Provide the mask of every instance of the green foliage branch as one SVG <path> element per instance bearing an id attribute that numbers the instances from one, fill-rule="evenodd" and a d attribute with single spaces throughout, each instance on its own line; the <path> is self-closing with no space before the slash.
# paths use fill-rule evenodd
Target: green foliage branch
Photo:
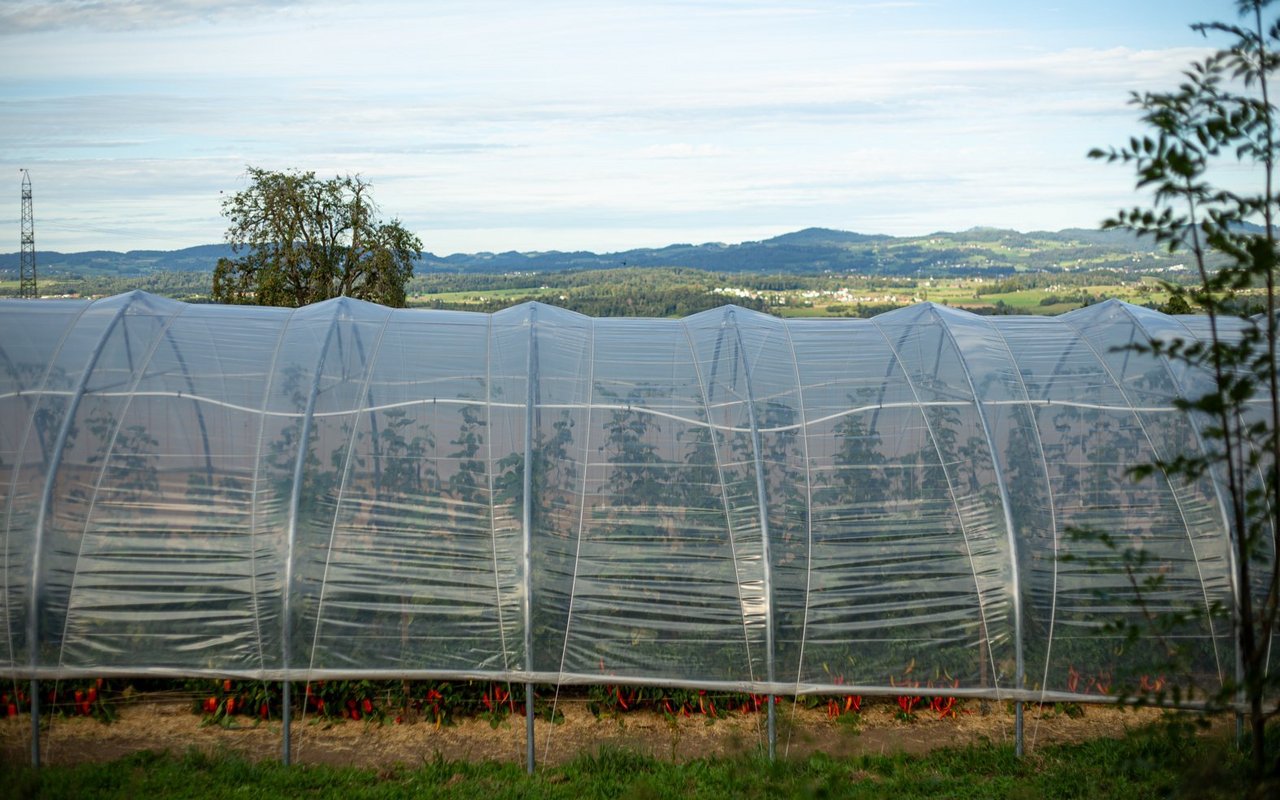
<path id="1" fill-rule="evenodd" d="M 223 201 L 222 212 L 229 222 L 225 238 L 239 257 L 219 259 L 213 274 L 212 296 L 215 302 L 297 307 L 339 296 L 348 296 L 401 308 L 405 303 L 405 285 L 412 276 L 413 266 L 422 249 L 422 242 L 396 219 L 382 223 L 368 182 L 357 175 L 338 176 L 327 180 L 318 179 L 314 172 L 276 171 L 247 167 L 248 187 Z"/>
<path id="2" fill-rule="evenodd" d="M 1146 135 L 1132 137 L 1125 147 L 1091 150 L 1089 157 L 1131 166 L 1137 174 L 1136 189 L 1151 193 L 1152 206 L 1121 210 L 1103 228 L 1129 230 L 1192 258 L 1200 281 L 1189 287 L 1166 285 L 1173 296 L 1207 316 L 1210 334 L 1206 341 L 1156 340 L 1131 347 L 1199 369 L 1212 378 L 1212 388 L 1200 397 L 1178 399 L 1177 406 L 1202 421 L 1203 449 L 1156 460 L 1133 471 L 1136 479 L 1157 475 L 1196 482 L 1213 472 L 1225 490 L 1233 552 L 1234 607 L 1230 609 L 1240 670 L 1207 698 L 1210 707 L 1243 709 L 1248 722 L 1255 785 L 1260 793 L 1277 786 L 1280 762 L 1268 758 L 1268 722 L 1280 712 L 1278 677 L 1268 667 L 1280 603 L 1280 562 L 1276 550 L 1276 533 L 1280 528 L 1280 382 L 1277 375 L 1276 218 L 1280 203 L 1274 188 L 1277 147 L 1277 109 L 1270 97 L 1272 79 L 1280 63 L 1280 21 L 1264 22 L 1264 10 L 1273 0 L 1238 0 L 1239 24 L 1215 22 L 1192 25 L 1203 36 L 1228 36 L 1228 45 L 1191 64 L 1175 91 L 1134 93 L 1131 103 L 1141 110 Z M 1124 566 L 1148 627 L 1174 660 L 1180 655 L 1175 633 L 1186 621 L 1185 612 L 1163 612 L 1153 601 L 1163 589 L 1161 576 L 1143 578 L 1145 553 L 1131 549 L 1123 553 Z M 1249 192 L 1219 185 L 1219 170 L 1233 162 L 1248 166 L 1261 185 Z M 1104 546 L 1122 549 L 1116 540 L 1098 535 Z"/>

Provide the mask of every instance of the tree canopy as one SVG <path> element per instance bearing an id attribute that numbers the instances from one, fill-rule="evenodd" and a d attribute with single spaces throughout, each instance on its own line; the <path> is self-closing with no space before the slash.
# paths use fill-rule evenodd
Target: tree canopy
<path id="1" fill-rule="evenodd" d="M 422 248 L 421 239 L 404 228 L 398 219 L 382 222 L 371 196 L 371 185 L 356 174 L 320 180 L 314 172 L 276 171 L 248 167 L 249 186 L 224 200 L 221 213 L 230 221 L 225 235 L 238 257 L 219 259 L 214 271 L 212 293 L 215 302 L 296 307 L 346 295 L 398 308 L 405 305 L 405 287 Z"/>
<path id="2" fill-rule="evenodd" d="M 1207 708 L 1242 710 L 1250 726 L 1255 797 L 1275 797 L 1280 790 L 1280 758 L 1276 757 L 1274 719 L 1280 716 L 1280 672 L 1274 668 L 1273 644 L 1280 627 L 1280 292 L 1278 288 L 1280 197 L 1274 189 L 1280 146 L 1280 112 L 1269 94 L 1280 66 L 1280 19 L 1266 20 L 1264 10 L 1274 0 L 1236 0 L 1240 23 L 1204 22 L 1191 27 L 1205 36 L 1225 36 L 1227 44 L 1186 69 L 1177 90 L 1135 93 L 1131 103 L 1141 110 L 1145 131 L 1124 146 L 1090 151 L 1091 158 L 1130 165 L 1136 171 L 1136 188 L 1151 193 L 1151 204 L 1117 212 L 1103 227 L 1130 231 L 1191 258 L 1199 278 L 1198 286 L 1170 286 L 1170 306 L 1179 311 L 1197 308 L 1207 316 L 1209 340 L 1195 341 L 1176 336 L 1133 345 L 1130 349 L 1153 353 L 1212 377 L 1209 391 L 1176 402 L 1199 422 L 1204 444 L 1139 467 L 1133 474 L 1140 480 L 1158 475 L 1187 485 L 1210 474 L 1220 475 L 1232 544 L 1234 608 L 1212 610 L 1235 634 L 1238 657 L 1234 676 L 1206 699 Z M 1167 672 L 1175 675 L 1190 655 L 1178 627 L 1199 613 L 1176 608 L 1146 615 L 1167 656 Z M 1145 611 L 1168 588 L 1163 575 L 1137 581 L 1134 576 L 1151 555 L 1140 546 L 1123 551 L 1125 571 Z M 1228 188 L 1215 182 L 1224 166 L 1237 168 L 1246 165 L 1244 188 Z M 1165 689 L 1140 686 L 1129 693 L 1144 702 L 1149 694 L 1162 701 Z M 1168 689 L 1175 704 L 1195 693 L 1197 686 Z"/>

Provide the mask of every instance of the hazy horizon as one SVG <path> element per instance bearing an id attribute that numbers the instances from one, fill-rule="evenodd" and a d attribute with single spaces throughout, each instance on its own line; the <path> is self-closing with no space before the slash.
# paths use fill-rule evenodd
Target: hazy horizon
<path id="1" fill-rule="evenodd" d="M 963 230 L 932 230 L 922 234 L 883 234 L 872 231 L 854 231 L 827 228 L 823 226 L 810 226 L 756 239 L 746 239 L 738 241 L 713 240 L 709 241 L 672 241 L 657 245 L 626 248 L 615 250 L 593 250 L 581 247 L 555 249 L 507 248 L 500 250 L 485 250 L 440 252 L 424 246 L 423 252 L 441 258 L 487 254 L 517 253 L 536 254 L 588 252 L 598 255 L 608 255 L 640 250 L 657 250 L 669 247 L 733 246 L 747 245 L 809 230 L 820 229 L 869 236 L 887 236 L 904 239 L 921 238 L 933 235 L 961 235 L 977 230 L 1011 231 L 1022 234 L 1043 233 L 1059 233 L 1070 230 L 1082 230 L 1078 227 L 1030 230 L 1023 230 L 997 225 L 979 225 Z M 176 252 L 195 248 L 228 245 L 224 240 L 160 248 L 130 247 L 123 249 L 101 248 L 90 248 L 74 250 L 58 250 L 54 248 L 37 248 L 37 262 L 41 251 L 72 255 L 89 252 L 109 252 L 123 254 L 134 252 Z M 18 256 L 20 251 L 15 249 L 11 251 L 0 250 L 0 256 Z M 1095 227 L 1083 230 L 1101 230 Z"/>

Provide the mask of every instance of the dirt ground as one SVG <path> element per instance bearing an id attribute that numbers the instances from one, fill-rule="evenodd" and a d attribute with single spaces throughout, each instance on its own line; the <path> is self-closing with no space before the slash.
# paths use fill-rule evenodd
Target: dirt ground
<path id="1" fill-rule="evenodd" d="M 144 749 L 182 754 L 193 748 L 206 752 L 235 751 L 251 759 L 280 758 L 282 726 L 279 722 L 254 723 L 246 718 L 241 728 L 204 725 L 188 701 L 142 697 L 121 707 L 118 720 L 108 725 L 88 718 L 55 718 L 41 737 L 42 758 L 46 763 L 63 764 L 113 760 Z M 383 725 L 304 718 L 292 725 L 294 762 L 374 767 L 413 766 L 436 759 L 523 762 L 526 750 L 524 717 L 515 715 L 495 727 L 485 720 L 471 719 L 439 728 L 427 722 Z M 539 718 L 535 724 L 536 760 L 542 764 L 554 764 L 607 747 L 631 750 L 659 758 L 683 761 L 702 757 L 759 752 L 766 747 L 765 714 L 732 713 L 714 721 L 697 715 L 673 720 L 646 711 L 596 719 L 581 703 L 560 704 L 564 719 L 555 726 Z M 940 720 L 926 710 L 907 723 L 896 718 L 892 704 L 870 704 L 858 718 L 829 719 L 823 709 L 804 709 L 784 700 L 778 711 L 778 755 L 796 759 L 820 750 L 833 756 L 896 752 L 919 753 L 940 747 L 1013 740 L 1015 718 L 1005 707 L 990 703 L 986 714 L 975 700 L 961 706 L 959 717 Z M 1025 743 L 1028 751 L 1050 743 L 1123 735 L 1124 730 L 1156 719 L 1159 713 L 1089 705 L 1081 718 L 1028 708 Z M 15 765 L 30 760 L 30 719 L 24 716 L 0 721 L 0 759 Z"/>

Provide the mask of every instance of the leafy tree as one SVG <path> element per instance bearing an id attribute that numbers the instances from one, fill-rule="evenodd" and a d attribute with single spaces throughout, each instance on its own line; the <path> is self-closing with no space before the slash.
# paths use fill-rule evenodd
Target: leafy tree
<path id="1" fill-rule="evenodd" d="M 1202 371 L 1212 379 L 1212 388 L 1202 396 L 1178 400 L 1179 406 L 1200 420 L 1205 446 L 1197 452 L 1181 452 L 1137 469 L 1139 479 L 1161 471 L 1168 477 L 1195 481 L 1212 473 L 1221 483 L 1228 506 L 1236 588 L 1231 610 L 1240 662 L 1239 676 L 1228 680 L 1207 699 L 1221 709 L 1243 700 L 1249 725 L 1256 788 L 1261 794 L 1278 789 L 1280 762 L 1268 761 L 1267 722 L 1279 712 L 1277 674 L 1268 667 L 1280 606 L 1280 561 L 1275 548 L 1280 525 L 1280 377 L 1277 372 L 1276 224 L 1280 203 L 1274 184 L 1277 153 L 1277 109 L 1270 97 L 1272 78 L 1280 64 L 1280 21 L 1265 22 L 1264 10 L 1272 0 L 1237 0 L 1240 24 L 1213 22 L 1191 26 L 1200 34 L 1229 36 L 1229 45 L 1190 65 L 1174 91 L 1135 94 L 1131 102 L 1140 109 L 1147 132 L 1119 148 L 1093 150 L 1089 157 L 1131 165 L 1137 173 L 1137 189 L 1152 192 L 1152 206 L 1121 211 L 1103 227 L 1131 230 L 1168 248 L 1188 253 L 1199 272 L 1198 286 L 1166 288 L 1206 314 L 1210 335 L 1203 340 L 1168 339 L 1136 347 Z M 1147 554 L 1131 549 L 1124 554 L 1133 587 L 1143 602 L 1157 597 L 1165 588 L 1162 575 L 1134 581 Z M 1258 184 L 1250 191 L 1215 184 L 1220 168 L 1234 161 L 1246 164 Z M 1184 655 L 1175 637 L 1163 636 L 1187 621 L 1152 615 L 1149 621 L 1175 658 Z M 1251 307 L 1259 300 L 1266 314 L 1250 316 Z"/>
<path id="2" fill-rule="evenodd" d="M 403 308 L 406 286 L 423 243 L 396 220 L 381 222 L 367 182 L 357 175 L 321 180 L 312 172 L 278 172 L 248 167 L 249 187 L 224 200 L 221 213 L 230 220 L 226 238 L 240 258 L 219 259 L 214 271 L 212 293 L 215 302 L 297 307 L 339 296 L 348 296 Z"/>

